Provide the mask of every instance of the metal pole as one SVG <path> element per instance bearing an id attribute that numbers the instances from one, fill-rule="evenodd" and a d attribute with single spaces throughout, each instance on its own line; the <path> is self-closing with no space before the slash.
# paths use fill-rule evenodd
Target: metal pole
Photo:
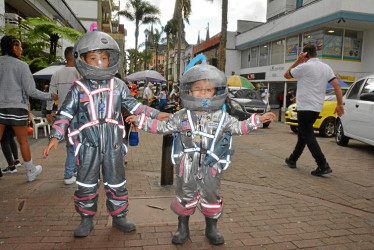
<path id="1" fill-rule="evenodd" d="M 147 39 L 148 41 L 147 37 L 147 33 L 145 36 L 145 48 L 144 63 L 144 70 L 148 69 L 147 68 Z"/>
<path id="2" fill-rule="evenodd" d="M 162 153 L 161 172 L 161 184 L 162 186 L 167 185 L 173 185 L 173 179 L 174 175 L 173 170 L 173 165 L 171 161 L 171 155 L 173 139 L 173 134 L 163 135 Z"/>

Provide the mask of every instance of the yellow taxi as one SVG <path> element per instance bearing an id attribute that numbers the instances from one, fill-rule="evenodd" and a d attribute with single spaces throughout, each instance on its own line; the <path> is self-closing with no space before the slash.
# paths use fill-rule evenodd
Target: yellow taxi
<path id="1" fill-rule="evenodd" d="M 324 137 L 331 137 L 335 135 L 336 131 L 336 126 L 335 122 L 336 120 L 337 114 L 334 114 L 335 109 L 337 104 L 335 93 L 333 89 L 327 89 L 326 95 L 323 107 L 317 119 L 313 125 L 313 128 L 317 131 L 319 131 L 319 134 Z M 298 133 L 297 109 L 295 102 L 289 106 L 285 113 L 285 124 L 289 125 L 291 129 L 294 133 Z M 343 96 L 350 87 L 341 87 Z"/>

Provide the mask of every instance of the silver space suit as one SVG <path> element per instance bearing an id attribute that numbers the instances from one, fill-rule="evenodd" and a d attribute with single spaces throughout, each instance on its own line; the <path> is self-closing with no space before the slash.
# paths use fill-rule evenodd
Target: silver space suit
<path id="1" fill-rule="evenodd" d="M 214 111 L 197 114 L 186 109 L 182 109 L 176 113 L 164 122 L 149 118 L 142 115 L 138 117 L 138 127 L 143 130 L 152 133 L 163 134 L 178 133 L 174 136 L 181 139 L 174 140 L 172 156 L 176 166 L 177 183 L 176 192 L 176 197 L 172 203 L 171 208 L 177 215 L 186 216 L 193 214 L 197 206 L 199 207 L 204 216 L 217 219 L 222 214 L 223 204 L 223 199 L 219 196 L 220 182 L 222 174 L 222 170 L 227 169 L 230 163 L 230 153 L 217 158 L 215 162 L 211 167 L 204 164 L 207 157 L 216 155 L 219 150 L 220 142 L 225 134 L 236 135 L 248 134 L 262 126 L 257 115 L 252 115 L 248 120 L 240 121 L 221 110 Z M 229 143 L 231 149 L 231 139 Z M 181 143 L 181 147 L 176 144 Z"/>
<path id="2" fill-rule="evenodd" d="M 100 176 L 100 166 L 102 166 L 102 173 L 104 186 L 107 197 L 107 210 L 110 215 L 117 218 L 125 217 L 128 211 L 128 194 L 124 169 L 123 151 L 124 147 L 123 140 L 125 133 L 121 109 L 125 108 L 134 114 L 144 114 L 155 119 L 159 111 L 136 102 L 124 82 L 114 76 L 118 69 L 120 54 L 117 43 L 107 34 L 100 32 L 91 32 L 82 36 L 75 46 L 74 51 L 75 65 L 83 78 L 74 82 L 65 100 L 57 114 L 56 119 L 52 127 L 50 138 L 55 137 L 61 142 L 69 128 L 69 141 L 74 145 L 77 158 L 78 171 L 77 180 L 78 187 L 74 195 L 74 202 L 76 210 L 83 217 L 92 217 L 97 212 L 98 188 L 98 183 Z M 92 52 L 105 53 L 104 59 L 110 58 L 110 63 L 108 67 L 95 67 L 84 62 L 85 55 Z M 92 230 L 93 226 L 91 220 L 83 232 L 74 233 L 79 237 L 86 236 Z M 100 58 L 96 56 L 85 60 Z"/>

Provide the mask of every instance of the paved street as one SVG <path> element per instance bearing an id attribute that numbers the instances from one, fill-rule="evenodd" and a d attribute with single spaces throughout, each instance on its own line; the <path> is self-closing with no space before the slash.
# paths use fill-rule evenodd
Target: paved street
<path id="1" fill-rule="evenodd" d="M 162 136 L 140 132 L 140 146 L 130 148 L 126 172 L 130 197 L 129 218 L 137 224 L 137 231 L 127 235 L 111 227 L 111 219 L 106 212 L 104 189 L 100 187 L 99 207 L 95 222 L 95 229 L 88 237 L 77 239 L 73 237 L 73 232 L 80 222 L 80 216 L 74 211 L 73 198 L 76 185 L 67 186 L 63 184 L 63 175 L 65 155 L 65 147 L 62 143 L 58 150 L 51 153 L 48 160 L 41 159 L 42 151 L 48 140 L 43 135 L 37 140 L 31 139 L 34 162 L 43 165 L 43 174 L 30 184 L 26 182 L 24 167 L 19 168 L 18 173 L 6 175 L 0 179 L 0 249 L 192 249 L 299 249 L 374 249 L 374 147 L 352 140 L 347 147 L 337 146 L 333 138 L 317 138 L 333 170 L 332 174 L 322 178 L 311 176 L 310 172 L 316 167 L 311 155 L 307 149 L 299 160 L 297 169 L 291 169 L 284 165 L 284 158 L 289 155 L 296 142 L 297 137 L 284 123 L 274 122 L 270 127 L 250 136 L 235 137 L 234 144 L 235 153 L 231 167 L 225 173 L 221 187 L 221 193 L 225 205 L 224 214 L 217 224 L 226 241 L 223 246 L 211 247 L 204 235 L 205 224 L 203 216 L 198 210 L 190 219 L 191 239 L 183 246 L 174 246 L 170 241 L 177 227 L 177 216 L 171 212 L 169 206 L 173 196 L 173 186 L 160 187 L 160 172 Z M 6 166 L 5 160 L 2 155 L 0 162 L 2 168 Z"/>

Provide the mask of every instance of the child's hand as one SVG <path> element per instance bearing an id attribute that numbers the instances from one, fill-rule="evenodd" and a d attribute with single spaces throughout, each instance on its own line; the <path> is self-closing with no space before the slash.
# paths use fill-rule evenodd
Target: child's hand
<path id="1" fill-rule="evenodd" d="M 276 117 L 276 115 L 272 112 L 268 112 L 260 116 L 260 118 L 259 118 L 261 123 L 265 123 L 270 121 L 274 121 Z"/>
<path id="2" fill-rule="evenodd" d="M 137 116 L 133 115 L 129 115 L 131 116 L 126 117 L 125 122 L 130 124 L 131 123 L 135 123 L 137 120 Z"/>
<path id="3" fill-rule="evenodd" d="M 50 149 L 53 148 L 53 149 L 57 149 L 58 145 L 58 139 L 53 137 L 49 142 L 46 148 L 44 149 L 43 154 L 43 158 L 47 158 L 47 157 L 49 154 Z"/>

